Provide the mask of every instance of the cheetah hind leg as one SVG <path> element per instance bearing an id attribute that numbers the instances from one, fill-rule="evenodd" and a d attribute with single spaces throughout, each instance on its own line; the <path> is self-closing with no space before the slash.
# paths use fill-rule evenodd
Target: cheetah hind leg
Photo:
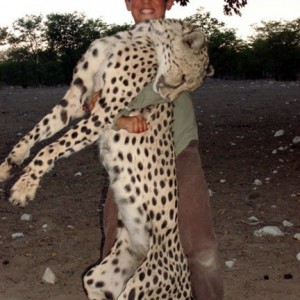
<path id="1" fill-rule="evenodd" d="M 106 299 L 117 299 L 129 278 L 133 275 L 136 270 L 142 263 L 146 256 L 136 254 L 134 250 L 135 246 L 133 245 L 125 227 L 121 227 L 118 232 L 118 236 L 115 243 L 110 252 L 102 261 L 88 269 L 83 276 L 83 284 L 89 299 L 95 299 L 99 300 Z"/>
<path id="2" fill-rule="evenodd" d="M 146 258 L 126 284 L 125 288 L 117 299 L 117 300 L 140 299 L 146 299 L 159 300 L 163 299 L 170 300 L 193 300 L 189 274 L 187 271 L 186 263 L 182 263 L 181 258 L 177 261 L 175 257 L 171 258 L 167 256 L 163 258 L 160 254 L 160 245 L 153 245 L 149 250 Z M 159 256 L 159 259 L 152 259 Z"/>

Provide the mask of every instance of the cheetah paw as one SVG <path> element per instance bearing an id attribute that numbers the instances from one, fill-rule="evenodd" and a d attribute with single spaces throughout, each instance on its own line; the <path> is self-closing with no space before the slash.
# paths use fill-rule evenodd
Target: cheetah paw
<path id="1" fill-rule="evenodd" d="M 38 183 L 37 180 L 33 181 L 29 174 L 25 172 L 20 178 L 14 185 L 11 190 L 11 195 L 9 199 L 10 202 L 14 205 L 25 206 L 27 203 L 27 201 L 32 201 L 34 198 L 38 187 Z"/>
<path id="2" fill-rule="evenodd" d="M 19 166 L 23 163 L 25 159 L 29 157 L 30 153 L 30 148 L 28 148 L 28 145 L 23 145 L 19 144 L 13 148 L 8 157 L 9 160 L 14 164 Z"/>
<path id="3" fill-rule="evenodd" d="M 0 166 L 0 182 L 4 182 L 5 181 L 10 177 L 11 173 L 12 166 L 5 161 L 6 162 L 3 162 Z"/>

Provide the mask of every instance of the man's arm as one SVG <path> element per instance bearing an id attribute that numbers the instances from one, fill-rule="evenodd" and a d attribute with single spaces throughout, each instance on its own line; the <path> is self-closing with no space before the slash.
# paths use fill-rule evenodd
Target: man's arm
<path id="1" fill-rule="evenodd" d="M 127 130 L 128 132 L 133 133 L 141 133 L 148 130 L 149 129 L 149 125 L 146 122 L 145 118 L 141 115 L 136 115 L 138 116 L 120 116 L 115 122 L 115 124 L 118 128 Z"/>
<path id="2" fill-rule="evenodd" d="M 132 116 L 128 116 L 129 111 L 125 110 L 119 114 L 115 119 L 114 124 L 118 129 L 124 129 L 131 133 L 141 133 L 149 129 L 149 124 L 147 124 L 145 119 L 142 115 Z M 168 102 L 162 98 L 158 93 L 154 92 L 152 83 L 146 86 L 143 90 L 129 106 L 129 110 L 136 110 L 144 108 L 150 105 Z"/>

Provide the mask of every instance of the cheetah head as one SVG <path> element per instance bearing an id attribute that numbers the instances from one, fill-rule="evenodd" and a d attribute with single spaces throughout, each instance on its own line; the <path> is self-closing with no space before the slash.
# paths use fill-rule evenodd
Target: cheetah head
<path id="1" fill-rule="evenodd" d="M 160 94 L 165 99 L 172 101 L 183 91 L 192 91 L 199 87 L 203 82 L 204 78 L 213 74 L 213 70 L 209 68 L 209 59 L 207 49 L 207 42 L 203 33 L 194 29 L 181 35 L 177 35 L 171 43 L 158 58 L 158 72 L 154 84 L 154 90 Z M 170 51 L 170 56 L 167 52 Z"/>

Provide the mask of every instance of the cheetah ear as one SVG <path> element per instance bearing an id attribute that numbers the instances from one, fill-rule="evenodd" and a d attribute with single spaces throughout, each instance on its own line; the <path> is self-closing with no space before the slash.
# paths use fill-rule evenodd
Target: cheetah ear
<path id="1" fill-rule="evenodd" d="M 206 45 L 206 40 L 205 35 L 201 32 L 191 32 L 193 33 L 188 33 L 183 36 L 182 41 L 185 45 L 194 50 L 195 53 L 199 53 L 202 47 Z"/>

